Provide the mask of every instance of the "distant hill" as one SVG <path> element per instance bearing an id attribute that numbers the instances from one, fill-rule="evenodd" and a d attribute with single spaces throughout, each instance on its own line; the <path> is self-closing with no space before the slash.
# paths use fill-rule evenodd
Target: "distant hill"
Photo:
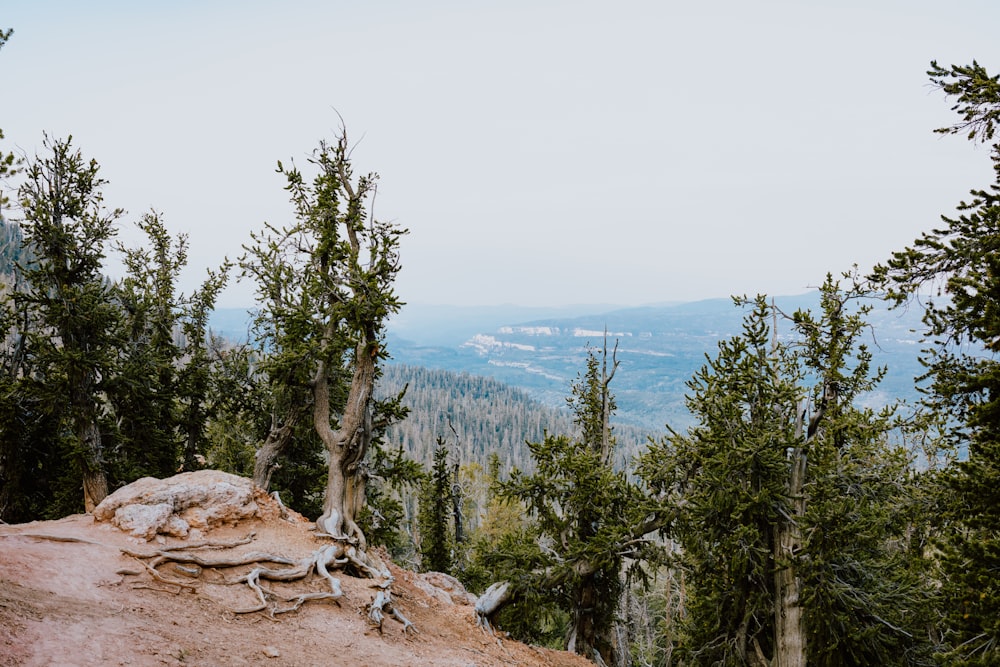
<path id="1" fill-rule="evenodd" d="M 526 320 L 501 320 L 505 309 L 497 309 L 491 322 L 489 309 L 476 308 L 467 320 L 460 318 L 461 308 L 448 309 L 448 318 L 434 319 L 442 310 L 438 307 L 407 306 L 404 310 L 405 326 L 390 326 L 388 346 L 394 363 L 489 377 L 522 389 L 546 405 L 562 406 L 575 376 L 583 368 L 587 347 L 600 347 L 606 330 L 610 348 L 617 342 L 621 365 L 614 382 L 621 420 L 649 429 L 685 428 L 691 420 L 684 403 L 687 381 L 717 348 L 718 342 L 739 332 L 744 312 L 729 299 L 715 299 L 689 303 L 606 310 L 596 306 L 592 312 L 569 315 L 559 312 Z M 867 317 L 873 329 L 866 341 L 875 356 L 875 364 L 888 366 L 888 373 L 879 390 L 866 399 L 873 405 L 883 405 L 897 398 L 916 400 L 914 379 L 922 370 L 917 359 L 919 348 L 920 312 L 914 309 L 889 311 L 883 304 L 873 303 L 877 308 Z M 819 308 L 819 293 L 775 298 L 777 305 L 786 312 Z M 462 337 L 441 330 L 451 323 L 462 329 Z"/>
<path id="2" fill-rule="evenodd" d="M 740 332 L 744 311 L 727 298 L 686 303 L 624 308 L 597 305 L 547 309 L 509 306 L 473 307 L 407 305 L 389 325 L 388 344 L 392 364 L 487 377 L 517 388 L 552 408 L 563 408 L 572 382 L 584 366 L 587 348 L 601 346 L 606 329 L 610 348 L 617 342 L 621 366 L 613 384 L 621 421 L 659 432 L 666 426 L 685 428 L 692 422 L 684 402 L 687 381 L 717 348 L 718 342 Z M 873 352 L 876 365 L 886 366 L 889 372 L 877 391 L 866 398 L 871 405 L 883 405 L 897 398 L 914 401 L 918 396 L 913 379 L 923 371 L 918 361 L 922 312 L 918 308 L 890 310 L 881 302 L 871 302 L 876 309 L 867 317 L 872 329 L 865 342 Z M 232 339 L 245 339 L 249 317 L 245 309 L 218 309 L 210 322 L 215 331 Z M 775 298 L 777 305 L 789 314 L 797 309 L 819 309 L 819 294 L 815 292 Z"/>
<path id="3" fill-rule="evenodd" d="M 381 397 L 396 395 L 404 386 L 408 388 L 403 402 L 411 411 L 406 420 L 390 428 L 386 438 L 389 448 L 401 447 L 415 460 L 430 464 L 434 445 L 438 437 L 443 437 L 461 462 L 477 462 L 485 466 L 490 454 L 495 452 L 500 456 L 502 469 L 509 470 L 513 465 L 527 471 L 533 468 L 525 442 L 541 442 L 547 434 L 572 434 L 576 430 L 564 400 L 560 406 L 546 405 L 533 398 L 525 391 L 491 378 L 447 371 L 393 364 L 386 367 L 377 389 L 377 395 Z M 626 424 L 615 418 L 612 423 L 617 443 L 618 464 L 623 465 L 644 448 L 650 436 L 656 436 L 656 432 Z"/>

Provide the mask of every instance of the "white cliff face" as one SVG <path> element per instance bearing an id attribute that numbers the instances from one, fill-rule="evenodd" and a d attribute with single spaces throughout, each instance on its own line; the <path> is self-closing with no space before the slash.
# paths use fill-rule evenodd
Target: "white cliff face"
<path id="1" fill-rule="evenodd" d="M 477 334 L 463 344 L 462 347 L 472 348 L 482 355 L 507 349 L 516 350 L 526 352 L 532 352 L 536 350 L 535 346 L 506 341 L 502 341 L 491 335 L 483 334 Z"/>
<path id="2" fill-rule="evenodd" d="M 544 326 L 506 326 L 498 329 L 498 333 L 507 335 L 518 334 L 532 336 L 559 336 L 562 330 L 558 327 Z"/>

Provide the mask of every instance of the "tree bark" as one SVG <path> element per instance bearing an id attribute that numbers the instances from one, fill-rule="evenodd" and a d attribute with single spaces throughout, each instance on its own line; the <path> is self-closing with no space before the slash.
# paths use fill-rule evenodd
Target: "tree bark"
<path id="1" fill-rule="evenodd" d="M 325 360 L 319 363 L 314 381 L 314 426 L 329 455 L 328 476 L 323 513 L 316 523 L 321 532 L 337 537 L 356 540 L 360 549 L 365 550 L 366 540 L 355 519 L 364 501 L 365 474 L 362 464 L 371 440 L 371 399 L 375 382 L 377 349 L 363 336 L 354 350 L 354 371 L 347 399 L 338 429 L 333 430 L 330 423 L 329 379 Z"/>
<path id="2" fill-rule="evenodd" d="M 83 447 L 83 451 L 80 456 L 85 513 L 92 513 L 96 507 L 108 494 L 108 488 L 106 476 L 103 466 L 101 436 L 96 420 L 82 419 L 78 424 L 78 436 Z"/>
<path id="3" fill-rule="evenodd" d="M 592 610 L 599 604 L 597 586 L 594 580 L 595 574 L 585 576 L 575 592 L 575 603 L 570 630 L 566 640 L 566 650 L 576 653 L 604 667 L 619 665 L 619 658 L 614 623 L 605 628 L 597 628 Z"/>
<path id="4" fill-rule="evenodd" d="M 801 544 L 801 537 L 797 520 L 804 514 L 805 505 L 803 493 L 806 465 L 806 455 L 802 447 L 793 449 L 788 489 L 791 505 L 792 515 L 784 517 L 775 528 L 774 534 L 775 590 L 775 645 L 774 667 L 806 667 L 806 641 L 801 602 L 801 580 L 798 575 L 794 559 Z"/>
<path id="5" fill-rule="evenodd" d="M 283 422 L 279 422 L 274 414 L 272 417 L 272 425 L 269 431 L 267 438 L 255 454 L 253 477 L 254 484 L 267 492 L 271 477 L 276 467 L 277 458 L 281 455 L 291 442 L 294 430 L 303 416 L 302 410 L 297 408 L 290 411 Z"/>

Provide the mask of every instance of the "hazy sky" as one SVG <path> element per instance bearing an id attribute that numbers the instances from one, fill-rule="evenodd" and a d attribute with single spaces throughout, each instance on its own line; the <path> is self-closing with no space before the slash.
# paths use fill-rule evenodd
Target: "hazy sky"
<path id="1" fill-rule="evenodd" d="M 398 292 L 414 303 L 553 305 L 592 302 L 634 304 L 758 293 L 795 294 L 820 284 L 826 272 L 870 266 L 932 226 L 973 188 L 991 181 L 987 150 L 931 131 L 954 120 L 945 98 L 926 84 L 929 60 L 967 65 L 975 58 L 992 72 L 1000 71 L 1000 4 L 993 0 L 947 3 L 916 0 L 758 1 L 402 1 L 168 2 L 1 0 L 0 25 L 16 31 L 0 55 L 0 121 L 6 149 L 39 150 L 43 132 L 66 136 L 102 164 L 108 204 L 129 210 L 119 236 L 129 244 L 141 240 L 132 222 L 152 207 L 163 213 L 170 230 L 190 234 L 189 288 L 226 254 L 233 258 L 262 222 L 284 223 L 290 211 L 275 162 L 304 158 L 320 139 L 334 137 L 341 113 L 354 140 L 356 169 L 381 174 L 375 214 L 408 227 Z M 230 288 L 221 305 L 250 305 L 251 284 Z"/>

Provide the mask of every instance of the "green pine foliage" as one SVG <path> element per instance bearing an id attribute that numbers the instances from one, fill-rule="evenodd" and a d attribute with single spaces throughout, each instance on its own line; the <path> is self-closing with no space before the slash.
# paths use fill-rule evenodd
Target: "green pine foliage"
<path id="1" fill-rule="evenodd" d="M 499 495 L 509 503 L 523 504 L 533 520 L 529 527 L 501 538 L 493 565 L 515 587 L 516 609 L 522 620 L 519 629 L 528 640 L 544 640 L 553 620 L 565 619 L 563 646 L 588 657 L 598 654 L 610 665 L 626 652 L 617 639 L 618 608 L 624 588 L 622 580 L 626 556 L 639 560 L 644 529 L 636 530 L 648 520 L 646 497 L 642 489 L 614 466 L 614 441 L 609 420 L 616 406 L 609 387 L 618 363 L 605 351 L 599 356 L 590 350 L 585 371 L 574 384 L 568 401 L 574 416 L 574 435 L 547 434 L 543 441 L 528 443 L 534 465 L 531 475 L 515 469 L 508 480 L 498 485 Z M 523 626 L 533 624 L 535 631 Z"/>
<path id="2" fill-rule="evenodd" d="M 454 493 L 449 456 L 449 448 L 443 438 L 439 437 L 435 445 L 433 461 L 429 474 L 423 481 L 420 488 L 419 511 L 421 566 L 426 571 L 435 571 L 451 574 L 455 563 L 455 536 L 453 511 Z"/>
<path id="3" fill-rule="evenodd" d="M 371 544 L 385 547 L 397 562 L 409 562 L 416 568 L 416 556 L 413 541 L 414 523 L 412 510 L 414 491 L 426 477 L 424 467 L 400 448 L 390 448 L 381 440 L 376 440 L 373 444 L 369 462 L 370 476 L 365 489 L 366 502 L 359 519 L 359 523 Z"/>
<path id="4" fill-rule="evenodd" d="M 27 347 L 38 362 L 34 389 L 44 396 L 62 435 L 57 444 L 63 458 L 73 458 L 82 475 L 84 505 L 63 505 L 63 509 L 92 508 L 108 493 L 103 433 L 108 427 L 99 399 L 114 371 L 117 325 L 121 314 L 112 297 L 112 288 L 101 273 L 108 244 L 115 234 L 115 223 L 123 211 L 104 208 L 102 189 L 106 182 L 100 176 L 97 161 L 85 159 L 80 151 L 72 146 L 72 141 L 44 137 L 45 154 L 32 160 L 25 169 L 25 179 L 18 191 L 25 238 L 37 260 L 24 269 L 25 289 L 14 294 L 15 304 L 30 312 L 35 325 L 27 334 Z"/>
<path id="5" fill-rule="evenodd" d="M 823 312 L 817 317 L 802 311 L 791 316 L 793 337 L 777 336 L 778 313 L 762 296 L 751 302 L 742 334 L 719 344 L 719 351 L 690 381 L 689 409 L 700 421 L 685 434 L 677 433 L 651 447 L 639 468 L 655 489 L 678 504 L 671 534 L 682 546 L 676 565 L 687 574 L 687 598 L 672 654 L 687 664 L 745 665 L 774 659 L 779 647 L 775 616 L 784 612 L 776 573 L 791 571 L 803 620 L 799 633 L 809 665 L 921 664 L 929 652 L 921 624 L 926 618 L 928 596 L 907 558 L 910 476 L 907 453 L 893 445 L 892 436 L 897 425 L 890 411 L 876 414 L 855 405 L 860 394 L 874 387 L 867 350 L 857 342 L 864 326 L 861 313 L 847 313 L 849 298 L 829 278 L 823 289 Z M 792 539 L 790 553 L 779 548 L 783 532 Z"/>
<path id="6" fill-rule="evenodd" d="M 181 351 L 174 341 L 179 309 L 175 284 L 186 263 L 187 244 L 183 238 L 174 243 L 157 214 L 151 213 L 143 217 L 138 226 L 147 236 L 149 246 L 134 249 L 118 246 L 125 259 L 126 274 L 119 287 L 117 298 L 122 306 L 120 324 L 121 348 L 117 371 L 109 381 L 109 399 L 118 415 L 112 476 L 114 481 L 123 484 L 142 476 L 166 477 L 176 473 L 179 452 L 178 435 L 175 431 L 177 390 L 176 373 Z"/>
<path id="7" fill-rule="evenodd" d="M 70 141 L 45 137 L 45 154 L 28 161 L 18 196 L 22 218 L 19 225 L 4 224 L 5 256 L 9 261 L 0 313 L 2 332 L 3 396 L 0 402 L 0 517 L 8 521 L 60 516 L 93 507 L 110 490 L 145 475 L 168 476 L 186 467 L 180 454 L 191 421 L 184 406 L 210 404 L 218 364 L 207 355 L 207 316 L 225 279 L 225 270 L 211 273 L 201 289 L 187 299 L 176 293 L 176 279 L 186 263 L 186 238 L 172 239 L 155 213 L 138 222 L 150 241 L 146 248 L 124 249 L 126 276 L 118 283 L 104 277 L 105 258 L 113 241 L 121 211 L 105 209 L 101 190 L 105 184 L 96 161 L 86 160 Z M 194 453 L 202 457 L 208 446 L 202 436 Z M 205 430 L 210 412 L 203 409 L 198 427 Z M 186 372 L 204 379 L 201 383 L 184 382 Z"/>
<path id="8" fill-rule="evenodd" d="M 897 305 L 931 289 L 925 322 L 930 345 L 924 354 L 929 384 L 925 401 L 932 411 L 947 418 L 945 450 L 968 454 L 941 471 L 939 539 L 943 581 L 940 608 L 946 616 L 942 662 L 955 665 L 994 665 L 1000 663 L 1000 588 L 997 584 L 1000 567 L 1000 360 L 1000 196 L 1000 142 L 995 141 L 995 129 L 1000 116 L 1000 79 L 974 61 L 971 65 L 943 67 L 932 61 L 928 74 L 932 84 L 950 97 L 960 121 L 936 132 L 966 136 L 972 142 L 989 144 L 995 179 L 988 187 L 972 190 L 970 199 L 959 203 L 957 216 L 942 216 L 942 225 L 916 239 L 911 246 L 894 254 L 885 265 L 876 268 L 872 278 L 886 289 Z"/>

